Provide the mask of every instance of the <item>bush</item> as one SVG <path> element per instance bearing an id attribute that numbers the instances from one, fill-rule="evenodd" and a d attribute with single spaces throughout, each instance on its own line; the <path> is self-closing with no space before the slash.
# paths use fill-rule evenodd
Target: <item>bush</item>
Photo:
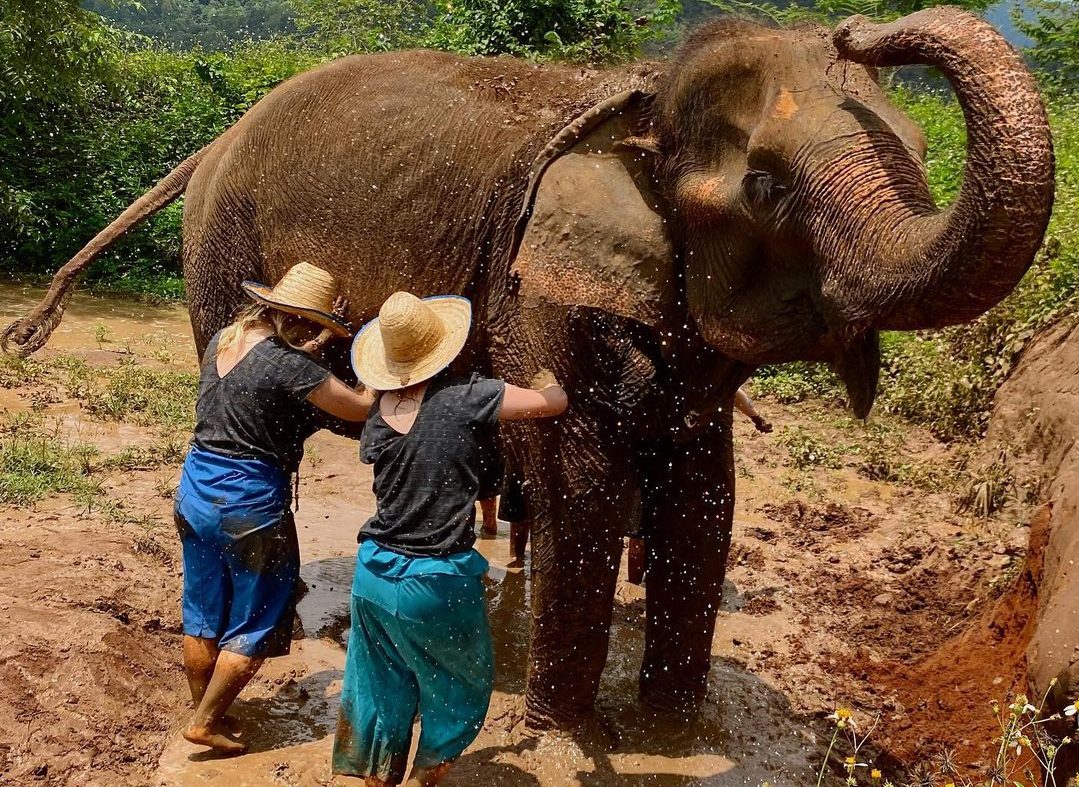
<path id="1" fill-rule="evenodd" d="M 828 445 L 824 439 L 808 432 L 799 427 L 784 428 L 779 438 L 779 443 L 787 448 L 789 457 L 787 464 L 798 469 L 806 469 L 816 467 L 830 468 L 835 469 L 841 467 L 840 451 L 837 447 Z"/>

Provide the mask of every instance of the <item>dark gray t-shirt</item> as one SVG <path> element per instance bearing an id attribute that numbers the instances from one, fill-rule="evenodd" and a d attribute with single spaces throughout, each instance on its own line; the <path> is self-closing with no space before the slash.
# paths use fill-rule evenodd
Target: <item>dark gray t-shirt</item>
<path id="1" fill-rule="evenodd" d="M 374 490 L 377 500 L 377 513 L 361 528 L 359 539 L 370 539 L 394 551 L 413 556 L 444 556 L 470 550 L 475 540 L 475 505 L 482 478 L 489 474 L 490 452 L 483 450 L 493 425 L 497 422 L 505 389 L 504 382 L 474 375 L 466 379 L 443 373 L 429 383 L 413 426 L 406 435 L 395 431 L 382 417 L 377 403 L 372 409 L 361 442 L 361 461 L 374 465 Z"/>
<path id="2" fill-rule="evenodd" d="M 307 353 L 290 347 L 273 335 L 254 346 L 223 378 L 218 375 L 216 361 L 219 332 L 210 342 L 203 358 L 196 411 L 196 423 L 193 442 L 201 448 L 228 456 L 263 459 L 278 465 L 290 473 L 295 471 L 303 455 L 303 445 L 306 438 L 324 426 L 317 409 L 307 401 L 307 396 L 330 376 L 330 371 Z"/>

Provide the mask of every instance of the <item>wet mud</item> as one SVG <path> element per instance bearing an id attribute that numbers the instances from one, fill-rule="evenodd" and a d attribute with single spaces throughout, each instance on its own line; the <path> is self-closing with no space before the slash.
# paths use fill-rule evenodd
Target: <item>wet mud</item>
<path id="1" fill-rule="evenodd" d="M 826 714 L 848 705 L 863 719 L 881 716 L 868 756 L 894 774 L 943 747 L 960 752 L 967 775 L 985 772 L 984 741 L 992 737 L 989 703 L 1021 683 L 1027 616 L 1037 601 L 1028 582 L 1036 559 L 1025 512 L 985 522 L 958 516 L 947 494 L 865 479 L 852 452 L 838 469 L 791 470 L 780 443 L 736 422 L 738 502 L 728 578 L 715 634 L 708 696 L 699 716 L 687 724 L 653 716 L 636 699 L 636 677 L 642 655 L 645 589 L 625 582 L 625 564 L 617 588 L 611 647 L 594 723 L 574 734 L 533 734 L 522 725 L 529 622 L 529 572 L 509 568 L 508 526 L 476 545 L 492 562 L 486 585 L 497 667 L 496 691 L 483 730 L 445 782 L 449 785 L 815 785 L 831 733 Z M 29 507 L 5 506 L 0 522 L 0 619 L 9 633 L 0 644 L 0 784 L 310 785 L 358 784 L 329 774 L 329 760 L 342 674 L 356 531 L 374 508 L 369 469 L 359 464 L 355 442 L 320 433 L 308 445 L 296 518 L 306 587 L 291 655 L 268 662 L 236 704 L 251 753 L 220 760 L 185 742 L 177 733 L 189 712 L 180 661 L 178 544 L 172 531 L 168 490 L 179 467 L 126 471 L 106 480 L 106 491 L 141 519 L 119 523 L 61 493 Z M 195 366 L 188 324 L 180 308 L 76 300 L 64 323 L 67 338 L 45 351 L 103 365 L 123 361 L 190 370 Z M 153 438 L 147 427 L 94 421 L 66 391 L 38 411 L 108 454 Z M 839 408 L 819 403 L 787 407 L 761 402 L 778 431 L 799 426 L 838 446 L 855 439 Z M 949 450 L 918 430 L 905 430 L 902 450 L 945 462 Z M 0 388 L 0 407 L 28 409 L 34 385 Z M 33 296 L 0 290 L 0 320 L 15 316 Z M 825 783 L 840 783 L 842 768 L 827 768 Z M 110 327 L 116 342 L 100 341 L 99 321 Z M 941 676 L 954 673 L 962 679 L 951 687 Z"/>

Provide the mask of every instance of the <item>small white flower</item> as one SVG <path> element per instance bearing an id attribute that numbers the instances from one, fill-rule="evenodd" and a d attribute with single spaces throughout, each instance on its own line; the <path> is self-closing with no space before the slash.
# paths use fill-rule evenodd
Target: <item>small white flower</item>
<path id="1" fill-rule="evenodd" d="M 1064 715 L 1068 717 L 1075 716 L 1077 712 L 1077 708 L 1075 704 L 1067 705 L 1063 710 Z"/>

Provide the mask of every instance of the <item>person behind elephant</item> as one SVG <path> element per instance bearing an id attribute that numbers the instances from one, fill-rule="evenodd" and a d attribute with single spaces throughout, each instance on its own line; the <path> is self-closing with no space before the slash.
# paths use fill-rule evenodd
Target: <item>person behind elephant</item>
<path id="1" fill-rule="evenodd" d="M 461 377 L 445 370 L 464 347 L 471 321 L 471 302 L 455 295 L 422 299 L 399 291 L 384 301 L 377 318 L 364 327 L 355 339 L 351 358 L 358 378 L 379 393 L 361 442 L 361 460 L 373 465 L 377 511 L 361 528 L 351 601 L 351 627 L 332 764 L 334 773 L 365 777 L 367 785 L 399 785 L 410 749 L 413 719 L 419 714 L 421 729 L 410 785 L 434 785 L 480 732 L 493 687 L 493 652 L 482 581 L 488 562 L 473 549 L 476 505 L 485 454 L 484 441 L 498 421 L 556 416 L 568 407 L 567 395 L 548 373 L 538 375 L 532 390 L 475 375 Z"/>
<path id="2" fill-rule="evenodd" d="M 304 440 L 331 417 L 352 423 L 365 420 L 374 396 L 356 391 L 333 375 L 312 356 L 334 337 L 349 337 L 350 328 L 337 313 L 344 310 L 331 274 L 302 262 L 288 270 L 274 288 L 247 281 L 242 288 L 256 302 L 210 340 L 202 361 L 194 434 L 183 468 L 174 513 L 183 551 L 183 650 L 185 667 L 195 711 L 183 734 L 187 740 L 230 755 L 243 752 L 245 745 L 225 731 L 225 711 L 267 658 L 289 652 L 299 572 L 298 542 L 291 510 L 291 479 L 302 458 Z"/>

